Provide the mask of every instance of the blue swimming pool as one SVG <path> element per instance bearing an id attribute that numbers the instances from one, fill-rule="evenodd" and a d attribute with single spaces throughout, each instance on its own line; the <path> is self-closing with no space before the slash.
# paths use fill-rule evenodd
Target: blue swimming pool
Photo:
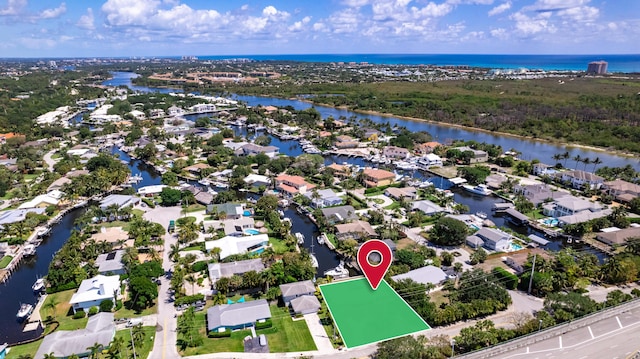
<path id="1" fill-rule="evenodd" d="M 523 247 L 520 245 L 516 243 L 512 243 L 511 246 L 512 251 L 517 251 L 522 249 Z"/>
<path id="2" fill-rule="evenodd" d="M 544 224 L 548 226 L 557 226 L 559 222 L 557 218 L 547 218 L 543 220 L 543 224 Z"/>
<path id="3" fill-rule="evenodd" d="M 257 235 L 261 233 L 256 229 L 246 229 L 244 230 L 245 234 L 253 235 Z"/>
<path id="4" fill-rule="evenodd" d="M 243 216 L 249 217 L 250 215 L 251 217 L 251 211 L 247 210 L 246 210 L 243 212 Z"/>

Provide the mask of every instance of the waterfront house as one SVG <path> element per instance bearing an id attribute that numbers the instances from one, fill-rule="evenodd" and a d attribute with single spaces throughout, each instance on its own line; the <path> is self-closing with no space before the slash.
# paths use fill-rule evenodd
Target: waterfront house
<path id="1" fill-rule="evenodd" d="M 136 197 L 129 195 L 125 195 L 111 194 L 106 197 L 100 202 L 99 207 L 103 210 L 105 210 L 112 206 L 116 206 L 120 209 L 127 207 L 132 207 L 139 203 L 140 199 Z"/>
<path id="2" fill-rule="evenodd" d="M 149 112 L 149 117 L 152 119 L 160 118 L 165 116 L 166 115 L 164 110 L 162 109 L 150 109 Z"/>
<path id="3" fill-rule="evenodd" d="M 95 261 L 95 265 L 98 269 L 98 273 L 105 276 L 112 275 L 122 275 L 126 273 L 125 265 L 122 262 L 122 258 L 125 252 L 124 250 L 117 250 L 109 253 L 104 253 L 99 255 Z"/>
<path id="4" fill-rule="evenodd" d="M 63 195 L 62 191 L 57 190 L 53 190 L 45 194 L 37 196 L 31 200 L 23 203 L 17 209 L 40 208 L 45 208 L 51 206 L 57 206 L 61 199 Z"/>
<path id="5" fill-rule="evenodd" d="M 128 113 L 128 114 L 135 119 L 138 120 L 142 121 L 146 119 L 146 117 L 145 113 L 139 110 L 133 110 Z"/>
<path id="6" fill-rule="evenodd" d="M 351 172 L 349 167 L 344 165 L 340 165 L 335 163 L 332 163 L 331 165 L 324 167 L 327 169 L 331 169 L 333 172 L 334 177 L 337 177 L 341 179 L 348 178 L 350 177 Z"/>
<path id="7" fill-rule="evenodd" d="M 461 152 L 472 152 L 472 155 L 469 161 L 470 164 L 479 163 L 488 161 L 488 153 L 484 151 L 480 150 L 477 150 L 467 146 L 462 146 L 464 147 L 459 147 L 453 148 L 458 150 Z"/>
<path id="8" fill-rule="evenodd" d="M 90 317 L 87 322 L 86 328 L 72 331 L 57 330 L 45 336 L 33 358 L 40 359 L 51 353 L 57 358 L 67 358 L 75 354 L 80 357 L 89 357 L 91 353 L 89 348 L 95 344 L 99 344 L 106 348 L 111 344 L 116 332 L 116 327 L 113 313 L 100 312 Z"/>
<path id="9" fill-rule="evenodd" d="M 250 174 L 242 180 L 244 181 L 244 182 L 253 187 L 258 187 L 262 186 L 266 187 L 270 186 L 271 182 L 270 178 L 266 176 L 257 174 Z"/>
<path id="10" fill-rule="evenodd" d="M 522 195 L 530 202 L 536 206 L 542 203 L 551 201 L 566 197 L 571 195 L 566 192 L 552 189 L 551 187 L 545 184 L 533 184 L 531 185 L 516 185 L 514 188 L 514 193 Z"/>
<path id="11" fill-rule="evenodd" d="M 339 135 L 341 136 L 336 136 L 336 138 L 335 147 L 339 149 L 354 148 L 359 146 L 359 142 L 351 137 L 352 136 L 344 135 Z"/>
<path id="12" fill-rule="evenodd" d="M 414 147 L 414 152 L 417 154 L 425 155 L 427 154 L 431 154 L 438 146 L 442 146 L 439 142 L 431 141 L 419 144 Z"/>
<path id="13" fill-rule="evenodd" d="M 170 107 L 169 107 L 167 111 L 169 116 L 180 116 L 184 115 L 185 111 L 181 108 L 174 105 Z"/>
<path id="14" fill-rule="evenodd" d="M 543 213 L 547 216 L 559 218 L 560 217 L 575 215 L 576 214 L 587 211 L 592 212 L 599 212 L 603 210 L 602 206 L 596 203 L 593 203 L 585 199 L 579 198 L 571 195 L 567 195 L 557 199 L 550 203 L 543 205 Z"/>
<path id="15" fill-rule="evenodd" d="M 246 217 L 242 217 L 237 219 L 223 221 L 225 235 L 230 236 L 241 236 L 245 234 L 245 230 L 255 228 L 255 220 L 251 217 Z"/>
<path id="16" fill-rule="evenodd" d="M 220 248 L 220 252 L 219 256 L 221 260 L 233 255 L 246 254 L 256 255 L 262 253 L 269 244 L 268 234 L 255 234 L 257 235 L 241 236 L 228 236 L 215 240 L 205 242 L 205 248 L 208 253 L 214 248 Z"/>
<path id="17" fill-rule="evenodd" d="M 321 208 L 334 206 L 341 205 L 344 201 L 331 189 L 325 189 L 321 190 L 317 190 L 309 191 L 303 195 L 311 200 L 311 206 L 314 208 Z"/>
<path id="18" fill-rule="evenodd" d="M 640 238 L 640 227 L 630 227 L 628 228 L 598 233 L 596 239 L 604 243 L 611 245 L 622 245 L 626 244 L 627 240 L 634 238 Z"/>
<path id="19" fill-rule="evenodd" d="M 290 198 L 294 197 L 299 194 L 303 195 L 308 191 L 316 187 L 316 186 L 305 181 L 304 177 L 298 176 L 285 174 L 281 174 L 276 177 L 276 188 L 282 192 L 284 197 Z"/>
<path id="20" fill-rule="evenodd" d="M 258 299 L 258 300 L 239 303 L 215 305 L 207 310 L 207 331 L 210 333 L 223 332 L 227 330 L 234 330 L 243 329 L 255 326 L 256 323 L 263 322 L 272 317 L 268 303 L 265 299 Z"/>
<path id="21" fill-rule="evenodd" d="M 229 278 L 235 275 L 241 276 L 243 274 L 250 271 L 254 271 L 259 273 L 265 270 L 265 266 L 260 258 L 252 259 L 232 262 L 228 263 L 210 263 L 208 266 L 209 279 L 213 285 L 217 279 L 225 277 Z M 216 241 L 208 241 L 212 243 Z"/>
<path id="22" fill-rule="evenodd" d="M 532 170 L 533 174 L 541 177 L 544 176 L 555 176 L 558 172 L 554 167 L 547 165 L 543 163 L 536 163 L 532 165 Z"/>
<path id="23" fill-rule="evenodd" d="M 240 203 L 225 203 L 223 204 L 211 204 L 207 206 L 206 213 L 209 214 L 218 214 L 216 215 L 224 214 L 224 219 L 237 219 L 241 218 L 244 214 L 245 210 L 244 204 Z"/>
<path id="24" fill-rule="evenodd" d="M 358 240 L 365 240 L 369 238 L 377 238 L 378 234 L 369 223 L 361 220 L 357 220 L 349 223 L 335 225 L 336 233 L 336 238 L 342 240 L 350 238 Z"/>
<path id="25" fill-rule="evenodd" d="M 143 196 L 150 197 L 161 193 L 163 188 L 168 187 L 165 185 L 152 185 L 148 186 L 140 187 L 137 192 L 138 194 Z"/>
<path id="26" fill-rule="evenodd" d="M 509 251 L 511 248 L 512 240 L 512 236 L 500 230 L 492 228 L 483 227 L 473 235 L 479 238 L 484 242 L 483 246 L 489 250 L 498 251 Z"/>
<path id="27" fill-rule="evenodd" d="M 441 157 L 435 154 L 431 153 L 427 154 L 426 154 L 419 158 L 417 162 L 419 166 L 424 169 L 429 167 L 436 166 L 443 166 L 443 162 Z"/>
<path id="28" fill-rule="evenodd" d="M 333 224 L 353 221 L 358 219 L 358 216 L 356 215 L 354 207 L 350 205 L 336 207 L 326 208 L 320 209 L 323 215 L 329 224 Z"/>
<path id="29" fill-rule="evenodd" d="M 256 155 L 262 153 L 266 155 L 270 158 L 276 158 L 279 154 L 279 148 L 275 146 L 262 146 L 251 143 L 248 143 L 240 147 L 241 151 L 242 151 L 242 155 L 247 156 Z"/>
<path id="30" fill-rule="evenodd" d="M 392 184 L 395 180 L 395 174 L 391 172 L 385 170 L 375 169 L 364 169 L 363 171 L 364 181 L 364 185 L 368 187 L 373 187 L 384 186 Z"/>
<path id="31" fill-rule="evenodd" d="M 612 196 L 618 201 L 623 203 L 627 203 L 631 202 L 634 198 L 640 197 L 640 185 L 628 182 L 620 179 L 617 179 L 613 181 L 604 182 L 602 188 L 603 191 Z"/>
<path id="32" fill-rule="evenodd" d="M 296 298 L 307 295 L 314 295 L 316 289 L 314 284 L 309 280 L 297 282 L 284 284 L 280 285 L 280 289 L 282 294 L 283 301 L 286 306 L 290 305 L 291 301 Z"/>
<path id="33" fill-rule="evenodd" d="M 197 163 L 190 166 L 185 167 L 182 169 L 190 173 L 191 175 L 196 176 L 200 176 L 201 172 L 204 170 L 211 169 L 211 166 L 205 163 Z"/>
<path id="34" fill-rule="evenodd" d="M 385 146 L 382 153 L 384 157 L 395 159 L 402 159 L 400 160 L 408 159 L 411 155 L 408 149 L 395 146 Z"/>
<path id="35" fill-rule="evenodd" d="M 410 279 L 418 283 L 428 285 L 432 285 L 436 287 L 440 286 L 443 282 L 447 280 L 447 274 L 443 270 L 438 267 L 431 265 L 429 265 L 424 267 L 418 268 L 405 273 L 393 276 L 392 277 L 393 281 L 398 281 L 406 279 Z"/>
<path id="36" fill-rule="evenodd" d="M 47 191 L 49 192 L 55 190 L 62 190 L 64 186 L 71 183 L 72 182 L 69 178 L 65 177 L 62 177 L 54 181 L 47 187 Z"/>
<path id="37" fill-rule="evenodd" d="M 445 211 L 445 209 L 429 200 L 419 200 L 421 201 L 416 201 L 412 203 L 412 210 L 417 210 L 421 211 L 425 214 L 431 216 Z"/>
<path id="38" fill-rule="evenodd" d="M 106 276 L 102 275 L 98 275 L 89 279 L 83 280 L 75 294 L 71 297 L 70 303 L 73 309 L 74 313 L 80 310 L 88 312 L 91 307 L 98 307 L 103 300 L 111 300 L 115 304 L 120 295 L 120 290 L 121 284 L 119 275 Z"/>
<path id="39" fill-rule="evenodd" d="M 472 248 L 477 249 L 484 246 L 484 242 L 480 237 L 473 235 L 469 236 L 467 236 L 465 242 L 468 246 Z"/>
<path id="40" fill-rule="evenodd" d="M 196 193 L 194 197 L 197 203 L 204 205 L 208 205 L 212 203 L 215 196 L 211 193 L 203 191 L 200 191 Z"/>
<path id="41" fill-rule="evenodd" d="M 24 209 L 16 209 L 10 210 L 0 211 L 0 226 L 3 225 L 23 221 L 25 220 L 28 213 L 34 213 L 40 215 L 44 214 L 47 210 L 44 208 L 28 208 Z"/>
<path id="42" fill-rule="evenodd" d="M 418 197 L 417 193 L 417 189 L 414 187 L 404 187 L 400 188 L 394 187 L 390 187 L 385 190 L 385 195 L 400 201 L 404 199 L 410 200 L 414 200 Z"/>
<path id="43" fill-rule="evenodd" d="M 572 187 L 576 189 L 584 189 L 586 185 L 589 189 L 598 189 L 602 186 L 604 182 L 604 178 L 589 172 L 587 172 L 580 170 L 576 170 L 572 171 L 568 171 L 560 173 L 560 177 L 563 182 L 570 182 Z"/>
<path id="44" fill-rule="evenodd" d="M 215 112 L 217 107 L 213 104 L 207 103 L 200 103 L 202 104 L 197 104 L 190 107 L 189 110 L 194 113 L 206 113 Z"/>

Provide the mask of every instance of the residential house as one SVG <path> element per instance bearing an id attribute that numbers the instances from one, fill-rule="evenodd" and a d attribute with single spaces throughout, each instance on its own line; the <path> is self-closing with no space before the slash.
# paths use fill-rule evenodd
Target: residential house
<path id="1" fill-rule="evenodd" d="M 616 180 L 603 183 L 602 190 L 612 196 L 618 201 L 623 203 L 627 203 L 631 202 L 634 198 L 640 197 L 640 185 L 628 182 L 620 179 L 616 179 Z"/>
<path id="2" fill-rule="evenodd" d="M 167 111 L 169 116 L 181 116 L 185 114 L 185 111 L 181 108 L 174 105 L 167 109 L 169 110 Z"/>
<path id="3" fill-rule="evenodd" d="M 160 118 L 165 116 L 165 111 L 161 109 L 150 109 L 149 112 L 149 116 L 151 119 Z"/>
<path id="4" fill-rule="evenodd" d="M 359 142 L 351 137 L 352 136 L 344 135 L 339 135 L 341 136 L 336 136 L 336 138 L 335 147 L 339 149 L 352 148 L 354 148 L 359 146 Z"/>
<path id="5" fill-rule="evenodd" d="M 543 203 L 559 199 L 565 197 L 570 196 L 570 194 L 566 192 L 562 191 L 554 190 L 549 186 L 545 184 L 533 184 L 531 185 L 516 185 L 514 188 L 514 193 L 522 195 L 530 202 L 536 206 Z"/>
<path id="6" fill-rule="evenodd" d="M 290 305 L 291 300 L 295 299 L 295 298 L 307 295 L 311 295 L 313 296 L 316 290 L 314 285 L 311 280 L 297 282 L 284 284 L 280 285 L 280 289 L 282 294 L 283 301 L 286 306 Z"/>
<path id="7" fill-rule="evenodd" d="M 566 182 L 570 182 L 572 187 L 576 189 L 584 189 L 586 185 L 591 189 L 598 189 L 602 186 L 604 182 L 604 178 L 589 172 L 587 172 L 580 170 L 573 170 L 560 173 L 560 177 L 562 181 Z"/>
<path id="8" fill-rule="evenodd" d="M 305 295 L 298 297 L 291 300 L 290 305 L 291 308 L 296 315 L 304 315 L 308 314 L 317 313 L 321 306 L 320 302 L 315 295 Z"/>
<path id="9" fill-rule="evenodd" d="M 11 132 L 7 133 L 0 134 L 0 144 L 5 144 L 7 140 L 12 138 L 17 137 L 22 138 L 23 140 L 26 138 L 25 135 L 20 134 Z"/>
<path id="10" fill-rule="evenodd" d="M 454 148 L 461 152 L 465 152 L 469 151 L 473 153 L 473 154 L 469 161 L 472 164 L 476 163 L 487 162 L 488 160 L 488 153 L 484 151 L 480 150 L 477 150 L 467 146 L 462 146 L 464 147 L 460 147 Z"/>
<path id="11" fill-rule="evenodd" d="M 421 201 L 417 201 L 413 202 L 412 206 L 412 210 L 417 210 L 421 211 L 425 214 L 430 216 L 435 215 L 435 214 L 444 212 L 445 210 L 444 208 L 428 200 L 419 200 Z"/>
<path id="12" fill-rule="evenodd" d="M 585 199 L 579 198 L 571 195 L 567 195 L 557 199 L 553 202 L 545 204 L 543 207 L 543 213 L 547 216 L 559 218 L 560 217 L 574 215 L 581 212 L 587 211 L 594 212 L 599 212 L 603 210 L 602 206 L 596 203 L 593 203 Z"/>
<path id="13" fill-rule="evenodd" d="M 337 163 L 333 163 L 330 165 L 325 167 L 328 169 L 332 169 L 334 177 L 337 177 L 341 179 L 350 178 L 350 169 L 348 166 L 336 164 Z"/>
<path id="14" fill-rule="evenodd" d="M 279 148 L 275 146 L 262 146 L 251 143 L 247 143 L 241 147 L 242 155 L 248 156 L 255 155 L 262 153 L 266 154 L 269 158 L 273 158 L 279 156 Z"/>
<path id="15" fill-rule="evenodd" d="M 368 187 L 372 187 L 385 186 L 394 183 L 395 179 L 395 174 L 391 172 L 385 170 L 375 169 L 364 169 L 363 172 L 364 180 L 364 184 Z"/>
<path id="16" fill-rule="evenodd" d="M 109 253 L 104 253 L 99 255 L 95 261 L 95 265 L 98 269 L 98 273 L 105 276 L 112 275 L 122 275 L 126 273 L 125 265 L 122 262 L 122 258 L 125 252 L 124 250 L 117 250 Z"/>
<path id="17" fill-rule="evenodd" d="M 45 208 L 51 206 L 57 206 L 63 195 L 62 191 L 54 190 L 45 194 L 37 196 L 31 200 L 23 203 L 17 209 L 40 208 Z"/>
<path id="18" fill-rule="evenodd" d="M 202 171 L 207 169 L 211 169 L 211 166 L 205 163 L 197 163 L 190 166 L 184 167 L 183 170 L 184 170 L 195 176 L 200 176 L 200 175 Z"/>
<path id="19" fill-rule="evenodd" d="M 271 314 L 268 302 L 264 299 L 258 299 L 258 300 L 232 304 L 224 304 L 213 306 L 207 310 L 207 331 L 210 333 L 223 332 L 227 330 L 232 330 L 243 329 L 255 326 L 256 323 L 263 322 L 271 317 Z"/>
<path id="20" fill-rule="evenodd" d="M 305 181 L 304 177 L 284 174 L 282 174 L 276 177 L 276 188 L 282 191 L 283 195 L 287 197 L 291 198 L 299 194 L 304 195 L 308 191 L 316 187 L 316 186 Z"/>
<path id="21" fill-rule="evenodd" d="M 532 170 L 533 174 L 541 177 L 544 176 L 554 176 L 559 172 L 552 166 L 551 166 L 541 163 L 536 163 L 532 165 Z"/>
<path id="22" fill-rule="evenodd" d="M 350 205 L 345 205 L 347 206 L 342 206 L 329 208 L 325 208 L 321 209 L 323 215 L 329 224 L 333 224 L 353 221 L 358 219 L 354 207 Z"/>
<path id="23" fill-rule="evenodd" d="M 405 279 L 410 279 L 416 282 L 427 285 L 433 285 L 437 287 L 447 280 L 447 274 L 443 270 L 438 267 L 432 265 L 428 265 L 405 273 L 393 276 L 392 277 L 393 281 L 397 281 Z"/>
<path id="24" fill-rule="evenodd" d="M 303 195 L 311 200 L 311 206 L 315 208 L 321 208 L 334 206 L 341 205 L 344 201 L 331 189 L 324 189 L 322 190 L 316 190 L 304 193 L 306 194 Z"/>
<path id="25" fill-rule="evenodd" d="M 196 113 L 206 113 L 215 112 L 217 107 L 213 104 L 207 103 L 203 103 L 201 104 L 197 104 L 190 107 L 190 111 Z"/>
<path id="26" fill-rule="evenodd" d="M 379 138 L 382 134 L 379 130 L 371 128 L 366 128 L 362 130 L 363 135 L 362 138 L 365 139 L 369 141 L 373 141 Z"/>
<path id="27" fill-rule="evenodd" d="M 511 248 L 512 240 L 512 236 L 504 232 L 497 229 L 484 227 L 473 234 L 477 237 L 481 239 L 484 243 L 484 247 L 490 250 L 497 251 L 509 251 Z"/>
<path id="28" fill-rule="evenodd" d="M 232 262 L 228 263 L 210 263 L 208 266 L 209 277 L 213 285 L 218 278 L 229 278 L 235 275 L 241 275 L 250 271 L 254 271 L 259 273 L 265 270 L 265 266 L 260 258 L 252 259 Z M 216 241 L 208 241 L 212 243 Z"/>
<path id="29" fill-rule="evenodd" d="M 480 237 L 473 235 L 469 236 L 467 236 L 465 241 L 467 245 L 471 247 L 472 248 L 476 249 L 480 248 L 484 246 L 484 242 Z"/>
<path id="30" fill-rule="evenodd" d="M 245 210 L 244 204 L 240 203 L 226 203 L 222 204 L 211 204 L 207 206 L 206 213 L 209 214 L 220 214 L 224 213 L 225 219 L 237 219 L 241 218 L 244 214 Z"/>
<path id="31" fill-rule="evenodd" d="M 146 119 L 146 117 L 145 113 L 139 110 L 133 110 L 128 113 L 128 114 L 132 116 L 135 119 L 142 121 Z"/>
<path id="32" fill-rule="evenodd" d="M 140 187 L 137 192 L 138 194 L 143 196 L 150 197 L 161 193 L 163 188 L 168 187 L 165 185 L 152 185 L 148 186 Z"/>
<path id="33" fill-rule="evenodd" d="M 386 195 L 394 199 L 399 201 L 404 199 L 409 200 L 415 200 L 418 196 L 416 187 L 405 187 L 401 188 L 393 187 L 388 187 L 385 191 L 385 195 Z"/>
<path id="34" fill-rule="evenodd" d="M 0 211 L 0 226 L 2 225 L 9 224 L 22 221 L 26 219 L 28 213 L 33 213 L 41 215 L 46 213 L 46 209 L 41 207 L 36 208 L 17 209 Z"/>
<path id="35" fill-rule="evenodd" d="M 242 217 L 238 219 L 230 220 L 223 221 L 225 235 L 230 236 L 243 236 L 246 230 L 255 228 L 255 220 L 251 217 Z"/>
<path id="36" fill-rule="evenodd" d="M 215 240 L 205 242 L 205 248 L 208 253 L 214 248 L 220 248 L 220 252 L 219 256 L 221 260 L 232 255 L 243 254 L 249 254 L 256 255 L 262 253 L 269 244 L 268 234 L 256 234 L 258 235 L 240 236 L 228 236 Z"/>
<path id="37" fill-rule="evenodd" d="M 3 166 L 11 169 L 12 168 L 17 168 L 17 158 L 6 158 L 6 155 L 2 155 L 4 156 L 0 157 L 0 166 Z"/>
<path id="38" fill-rule="evenodd" d="M 91 307 L 99 307 L 100 303 L 105 300 L 113 301 L 115 307 L 116 301 L 120 295 L 121 284 L 119 275 L 106 276 L 102 275 L 97 275 L 97 276 L 82 281 L 77 291 L 72 297 L 70 301 L 74 313 L 80 310 L 88 312 Z"/>
<path id="39" fill-rule="evenodd" d="M 382 155 L 388 158 L 398 159 L 402 159 L 401 160 L 407 159 L 411 156 L 410 152 L 408 149 L 395 146 L 384 146 Z"/>
<path id="40" fill-rule="evenodd" d="M 418 159 L 417 163 L 421 168 L 426 169 L 433 166 L 443 166 L 443 162 L 441 157 L 435 154 L 431 153 L 424 155 Z"/>
<path id="41" fill-rule="evenodd" d="M 116 327 L 113 313 L 101 312 L 89 317 L 84 329 L 70 331 L 60 330 L 55 331 L 45 336 L 33 358 L 41 359 L 52 353 L 55 358 L 68 358 L 74 355 L 81 357 L 89 357 L 92 352 L 88 349 L 97 343 L 101 345 L 105 348 L 109 347 L 116 333 Z"/>
<path id="42" fill-rule="evenodd" d="M 65 177 L 62 177 L 54 181 L 47 187 L 47 191 L 49 192 L 55 190 L 61 191 L 64 186 L 72 182 L 69 178 Z"/>
<path id="43" fill-rule="evenodd" d="M 634 238 L 640 238 L 640 227 L 630 227 L 613 231 L 598 233 L 596 239 L 604 243 L 611 245 L 622 245 L 626 244 L 627 240 Z"/>
<path id="44" fill-rule="evenodd" d="M 349 223 L 339 224 L 335 225 L 336 231 L 336 238 L 342 240 L 350 238 L 358 240 L 378 237 L 377 233 L 368 222 L 357 220 Z"/>
<path id="45" fill-rule="evenodd" d="M 263 175 L 255 174 L 250 174 L 242 180 L 244 181 L 244 182 L 256 188 L 262 186 L 267 187 L 271 185 L 271 181 L 269 177 Z"/>
<path id="46" fill-rule="evenodd" d="M 99 206 L 102 210 L 106 210 L 108 208 L 112 206 L 116 206 L 120 209 L 127 207 L 132 207 L 139 203 L 140 199 L 134 196 L 129 195 L 125 195 L 111 194 L 106 197 L 100 202 Z"/>
<path id="47" fill-rule="evenodd" d="M 414 147 L 414 151 L 418 154 L 424 155 L 429 154 L 431 154 L 435 149 L 436 148 L 442 145 L 438 142 L 432 141 L 431 142 L 427 142 L 419 144 Z"/>
<path id="48" fill-rule="evenodd" d="M 214 194 L 208 192 L 202 191 L 197 192 L 194 197 L 197 203 L 204 205 L 208 205 L 212 203 L 214 198 Z"/>

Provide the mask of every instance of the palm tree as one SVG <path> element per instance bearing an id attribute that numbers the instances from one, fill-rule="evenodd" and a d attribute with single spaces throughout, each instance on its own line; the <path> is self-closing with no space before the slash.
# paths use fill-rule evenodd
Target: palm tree
<path id="1" fill-rule="evenodd" d="M 219 292 L 218 292 L 213 296 L 212 301 L 213 301 L 213 305 L 225 304 L 226 302 L 226 297 L 223 293 Z"/>
<path id="2" fill-rule="evenodd" d="M 576 166 L 575 164 L 574 170 L 577 169 L 578 162 L 579 163 L 583 161 L 582 157 L 578 154 L 571 159 L 575 161 L 576 161 Z"/>
<path id="3" fill-rule="evenodd" d="M 170 246 L 170 250 L 168 255 L 170 260 L 174 262 L 176 262 L 179 257 L 179 252 L 180 250 L 179 245 L 175 244 L 171 244 Z"/>
<path id="4" fill-rule="evenodd" d="M 197 281 L 196 277 L 192 274 L 190 274 L 185 277 L 185 281 L 191 284 L 192 288 L 192 295 L 195 294 L 195 284 Z"/>
<path id="5" fill-rule="evenodd" d="M 215 247 L 211 249 L 210 253 L 215 261 L 219 261 L 220 260 L 221 248 L 217 247 Z"/>
<path id="6" fill-rule="evenodd" d="M 557 162 L 555 163 L 559 163 L 559 161 L 563 158 L 562 154 L 558 153 L 559 154 L 554 154 L 552 157 L 553 160 Z"/>
<path id="7" fill-rule="evenodd" d="M 59 303 L 59 301 L 55 295 L 51 295 L 43 306 L 47 309 L 50 310 L 52 319 L 55 320 L 56 318 L 56 308 Z"/>
<path id="8" fill-rule="evenodd" d="M 597 165 L 601 164 L 603 163 L 601 159 L 598 157 L 597 157 L 593 159 L 592 164 L 594 165 L 593 172 L 595 172 Z"/>
<path id="9" fill-rule="evenodd" d="M 570 157 L 570 155 L 568 151 L 565 151 L 562 155 L 562 159 L 564 160 L 563 167 L 567 168 L 566 167 L 566 162 Z"/>
<path id="10" fill-rule="evenodd" d="M 133 340 L 134 341 L 136 345 L 140 346 L 144 340 L 145 338 L 145 333 L 141 323 L 137 325 L 132 328 Z"/>
<path id="11" fill-rule="evenodd" d="M 49 353 L 44 355 L 44 359 L 57 359 L 57 358 L 54 353 L 55 352 L 51 352 Z"/>
<path id="12" fill-rule="evenodd" d="M 584 158 L 582 162 L 583 162 L 584 165 L 583 170 L 586 171 L 586 166 L 592 163 L 590 158 L 586 157 L 587 158 Z"/>
<path id="13" fill-rule="evenodd" d="M 95 342 L 92 346 L 85 348 L 90 351 L 90 355 L 89 358 L 92 359 L 97 359 L 99 353 L 104 347 L 102 344 Z"/>

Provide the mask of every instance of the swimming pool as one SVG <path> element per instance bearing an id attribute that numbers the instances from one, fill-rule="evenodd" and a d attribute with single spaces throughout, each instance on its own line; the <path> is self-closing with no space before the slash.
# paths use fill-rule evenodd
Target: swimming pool
<path id="1" fill-rule="evenodd" d="M 522 249 L 524 248 L 520 245 L 516 243 L 512 243 L 511 246 L 511 250 L 513 251 L 517 251 Z"/>
<path id="2" fill-rule="evenodd" d="M 557 218 L 545 218 L 542 223 L 548 226 L 557 226 L 559 222 Z"/>
<path id="3" fill-rule="evenodd" d="M 243 216 L 247 217 L 251 216 L 251 212 L 252 211 L 246 210 L 243 212 Z"/>
<path id="4" fill-rule="evenodd" d="M 249 229 L 245 229 L 244 232 L 246 234 L 253 235 L 257 235 L 261 233 L 256 229 L 250 228 Z"/>

